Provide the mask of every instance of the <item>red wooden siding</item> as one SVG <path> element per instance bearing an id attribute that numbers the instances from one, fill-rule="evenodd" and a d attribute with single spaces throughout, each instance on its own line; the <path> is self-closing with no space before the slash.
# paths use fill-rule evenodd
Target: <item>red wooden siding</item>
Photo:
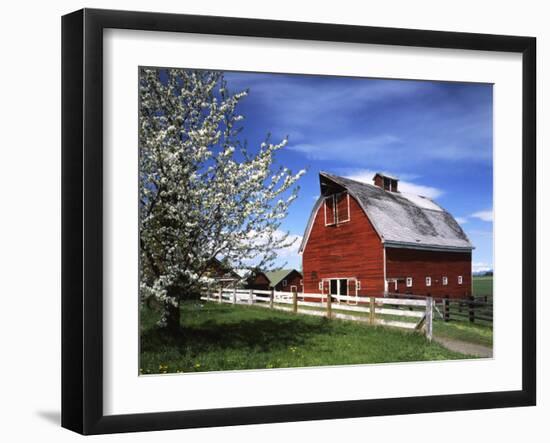
<path id="1" fill-rule="evenodd" d="M 374 178 L 374 185 L 379 187 L 383 189 L 384 189 L 384 180 L 382 175 L 376 174 Z"/>
<path id="2" fill-rule="evenodd" d="M 288 274 L 288 276 L 284 278 L 281 282 L 277 284 L 275 288 L 277 291 L 281 291 L 290 292 L 292 286 L 296 286 L 297 292 L 303 292 L 302 275 L 298 272 L 294 270 Z M 282 284 L 286 281 L 286 285 Z"/>
<path id="3" fill-rule="evenodd" d="M 471 273 L 471 252 L 461 252 L 429 251 L 410 249 L 386 248 L 386 275 L 388 279 L 397 277 L 397 293 L 410 293 L 418 295 L 430 295 L 436 297 L 448 296 L 452 298 L 463 298 L 471 295 L 472 278 Z M 412 277 L 412 287 L 406 287 L 406 277 Z M 431 277 L 431 286 L 426 286 L 426 277 Z M 390 282 L 389 291 L 394 292 L 396 287 Z M 448 279 L 448 283 L 445 287 L 442 281 L 445 275 Z M 458 284 L 458 276 L 463 276 L 463 284 Z"/>
<path id="4" fill-rule="evenodd" d="M 267 290 L 270 288 L 270 284 L 269 280 L 266 275 L 260 272 L 249 278 L 246 283 L 246 288 L 248 289 Z"/>
<path id="5" fill-rule="evenodd" d="M 343 192 L 335 195 L 336 209 L 336 219 L 338 223 L 345 222 L 350 219 L 349 214 L 348 196 L 347 192 Z"/>
<path id="6" fill-rule="evenodd" d="M 305 292 L 314 293 L 319 293 L 319 282 L 324 278 L 356 278 L 360 283 L 361 288 L 358 292 L 359 295 L 380 295 L 384 292 L 383 265 L 383 249 L 379 238 L 367 217 L 354 198 L 349 197 L 350 221 L 330 226 L 325 226 L 324 208 L 322 204 L 316 215 L 302 256 L 304 288 Z M 339 200 L 339 204 L 347 204 L 347 197 Z M 328 285 L 324 285 L 326 294 Z M 355 286 L 352 293 L 355 295 Z"/>

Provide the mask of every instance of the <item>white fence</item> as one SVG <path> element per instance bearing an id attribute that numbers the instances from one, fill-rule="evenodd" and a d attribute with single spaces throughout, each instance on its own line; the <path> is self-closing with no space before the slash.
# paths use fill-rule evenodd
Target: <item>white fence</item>
<path id="1" fill-rule="evenodd" d="M 311 293 L 282 292 L 271 290 L 260 290 L 228 288 L 215 290 L 205 288 L 202 293 L 201 300 L 220 303 L 252 305 L 265 308 L 291 312 L 295 313 L 362 322 L 372 325 L 380 325 L 408 329 L 423 332 L 429 341 L 432 337 L 433 298 L 418 299 L 375 297 L 343 296 Z"/>

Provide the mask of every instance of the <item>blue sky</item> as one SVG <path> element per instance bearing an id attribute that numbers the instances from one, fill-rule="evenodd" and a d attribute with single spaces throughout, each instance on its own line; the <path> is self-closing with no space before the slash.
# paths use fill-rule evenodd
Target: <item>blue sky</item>
<path id="1" fill-rule="evenodd" d="M 288 135 L 289 144 L 278 153 L 277 162 L 297 171 L 306 168 L 308 173 L 300 180 L 301 191 L 282 227 L 298 238 L 294 247 L 282 253 L 280 261 L 299 269 L 301 261 L 297 253 L 297 248 L 319 189 L 318 171 L 322 170 L 370 182 L 374 172 L 381 171 L 400 177 L 400 189 L 433 198 L 455 216 L 475 246 L 473 257 L 474 270 L 492 268 L 493 145 L 492 140 L 492 85 L 481 84 L 276 74 L 227 72 L 228 88 L 236 92 L 248 88 L 250 94 L 240 102 L 238 110 L 244 116 L 242 137 L 247 139 L 250 147 L 258 146 L 270 132 L 273 142 L 278 142 Z"/>

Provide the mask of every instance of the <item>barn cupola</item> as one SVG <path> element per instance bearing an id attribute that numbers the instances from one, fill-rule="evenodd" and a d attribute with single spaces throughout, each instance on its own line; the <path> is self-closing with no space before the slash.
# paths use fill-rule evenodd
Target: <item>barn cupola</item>
<path id="1" fill-rule="evenodd" d="M 399 179 L 382 173 L 376 173 L 374 177 L 373 176 L 374 185 L 387 191 L 394 192 L 398 192 L 398 183 Z"/>

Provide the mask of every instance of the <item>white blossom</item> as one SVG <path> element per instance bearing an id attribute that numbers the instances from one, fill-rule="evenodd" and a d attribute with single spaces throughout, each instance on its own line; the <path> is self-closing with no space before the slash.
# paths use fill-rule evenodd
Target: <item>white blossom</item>
<path id="1" fill-rule="evenodd" d="M 274 144 L 267 138 L 256 150 L 247 148 L 246 143 L 239 139 L 239 122 L 245 118 L 236 109 L 240 101 L 248 95 L 247 90 L 231 94 L 222 73 L 179 69 L 161 70 L 143 67 L 140 72 L 140 113 L 139 130 L 140 152 L 140 292 L 143 299 L 154 298 L 166 307 L 159 324 L 167 325 L 169 307 L 174 306 L 198 285 L 213 283 L 207 274 L 212 258 L 221 257 L 236 269 L 246 268 L 253 259 L 257 266 L 270 268 L 279 251 L 293 244 L 287 234 L 281 235 L 280 225 L 298 192 L 297 181 L 305 172 L 292 173 L 288 168 L 274 168 L 274 155 L 288 143 L 286 139 Z"/>

